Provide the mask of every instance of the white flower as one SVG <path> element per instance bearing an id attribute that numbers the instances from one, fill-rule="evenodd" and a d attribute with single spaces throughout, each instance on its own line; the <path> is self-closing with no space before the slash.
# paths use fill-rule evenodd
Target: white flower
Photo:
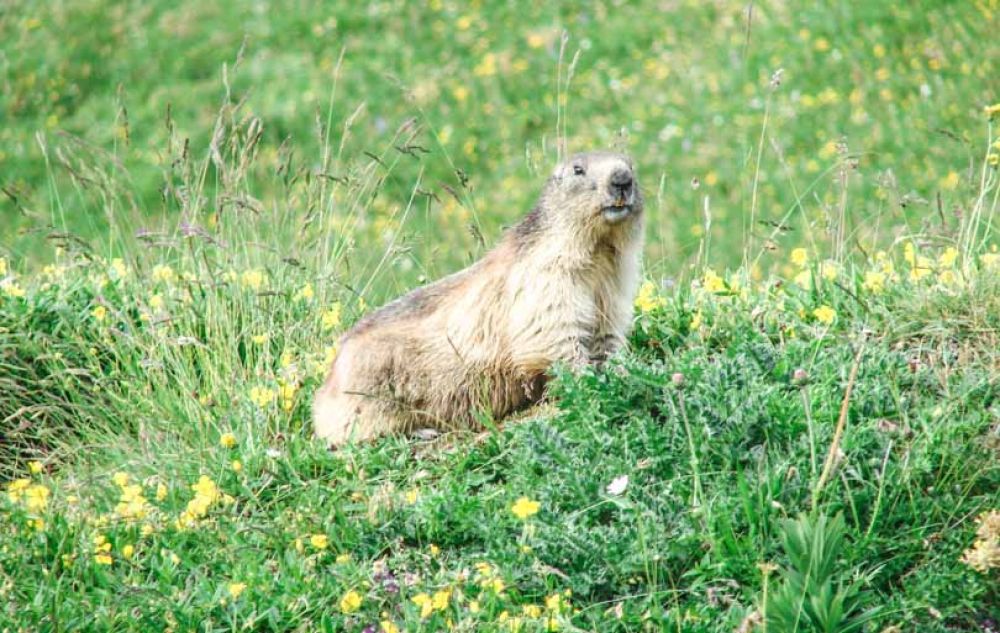
<path id="1" fill-rule="evenodd" d="M 627 488 L 629 481 L 628 475 L 622 475 L 612 480 L 610 484 L 607 485 L 606 492 L 611 495 L 616 496 L 621 495 Z"/>

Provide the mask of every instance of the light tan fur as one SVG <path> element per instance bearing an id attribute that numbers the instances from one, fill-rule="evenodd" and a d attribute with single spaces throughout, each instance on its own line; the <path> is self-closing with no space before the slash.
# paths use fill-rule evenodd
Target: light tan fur
<path id="1" fill-rule="evenodd" d="M 633 298 L 638 284 L 642 237 L 642 200 L 630 158 L 613 152 L 593 152 L 573 156 L 555 169 L 533 211 L 507 233 L 492 251 L 468 268 L 412 292 L 365 317 L 341 338 L 337 357 L 323 387 L 316 394 L 313 411 L 315 434 L 334 445 L 390 433 L 406 433 L 425 428 L 448 430 L 475 426 L 480 413 L 498 419 L 540 400 L 549 368 L 559 361 L 575 366 L 602 361 L 621 347 L 631 325 Z M 626 191 L 624 184 L 626 176 L 633 185 Z"/>

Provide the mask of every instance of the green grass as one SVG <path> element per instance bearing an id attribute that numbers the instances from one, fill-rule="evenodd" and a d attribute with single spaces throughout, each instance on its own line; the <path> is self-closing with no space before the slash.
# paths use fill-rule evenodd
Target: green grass
<path id="1" fill-rule="evenodd" d="M 1000 149 L 986 106 L 995 102 L 995 3 L 790 7 L 754 3 L 749 35 L 745 7 L 698 3 L 547 8 L 443 5 L 425 13 L 403 2 L 328 9 L 303 2 L 280 12 L 190 3 L 91 3 L 13 4 L 0 14 L 2 83 L 0 306 L 0 631 L 72 630 L 481 631 L 989 631 L 1000 618 L 997 561 L 974 567 L 972 554 L 1000 547 L 984 514 L 1000 508 L 1000 257 L 995 230 L 1000 184 L 991 156 Z M 546 403 L 515 419 L 428 441 L 394 437 L 331 451 L 311 439 L 309 405 L 343 330 L 384 299 L 475 259 L 530 205 L 556 155 L 558 121 L 572 150 L 621 142 L 638 158 L 650 211 L 645 278 L 628 350 L 602 371 L 555 370 Z M 572 73 L 562 111 L 554 85 Z M 560 61 L 560 29 L 571 34 Z"/>
<path id="2" fill-rule="evenodd" d="M 460 630 L 508 630 L 517 616 L 525 630 L 576 630 L 733 630 L 762 603 L 762 564 L 796 564 L 823 528 L 804 527 L 783 547 L 791 516 L 843 517 L 843 534 L 829 540 L 820 584 L 850 592 L 854 614 L 884 626 L 900 622 L 922 631 L 973 630 L 999 615 L 996 576 L 973 571 L 958 560 L 975 539 L 972 517 L 1000 505 L 1000 471 L 996 462 L 998 293 L 995 257 L 964 269 L 962 284 L 942 286 L 941 271 L 912 283 L 901 258 L 898 279 L 880 294 L 863 289 L 861 275 L 845 269 L 832 282 L 819 275 L 813 288 L 732 280 L 716 293 L 699 288 L 647 299 L 628 353 L 603 372 L 559 373 L 550 391 L 552 405 L 494 431 L 454 435 L 430 442 L 393 438 L 332 452 L 310 439 L 307 410 L 322 346 L 326 298 L 294 299 L 300 268 L 254 293 L 243 279 L 214 286 L 200 269 L 206 254 L 193 253 L 175 264 L 178 278 L 153 283 L 136 270 L 94 292 L 105 262 L 82 262 L 48 280 L 21 278 L 26 294 L 1 303 L 5 381 L 0 411 L 8 421 L 5 465 L 51 492 L 41 510 L 16 492 L 4 496 L 0 558 L 5 618 L 15 628 L 230 630 L 358 630 L 385 619 L 405 630 L 437 630 L 452 621 Z M 791 570 L 771 575 L 770 612 L 797 610 Z M 168 313 L 144 319 L 146 293 L 164 294 Z M 522 495 L 540 504 L 538 513 L 521 521 L 511 509 Z M 847 384 L 852 385 L 845 430 L 838 441 L 834 431 Z M 255 404 L 251 389 L 272 390 L 283 381 L 295 390 Z M 438 593 L 441 607 L 423 616 L 413 597 Z M 352 590 L 362 599 L 359 611 L 343 614 L 339 601 Z M 41 458 L 45 473 L 24 476 L 27 458 Z M 829 326 L 812 314 L 825 305 L 837 314 Z M 626 474 L 625 490 L 613 495 L 606 487 Z M 227 593 L 231 582 L 247 585 L 237 600 Z M 836 456 L 829 478 L 821 475 L 829 453 Z M 203 510 L 192 487 L 202 476 Z M 322 550 L 310 544 L 313 534 L 327 537 Z M 118 505 L 140 493 L 139 505 Z"/>
<path id="3" fill-rule="evenodd" d="M 412 264 L 394 271 L 400 287 L 412 286 L 422 266 L 435 276 L 467 262 L 482 250 L 468 225 L 490 241 L 530 207 L 555 154 L 560 128 L 571 151 L 619 143 L 636 156 L 650 201 L 649 267 L 674 275 L 699 252 L 706 206 L 712 217 L 707 261 L 717 265 L 740 264 L 745 245 L 770 247 L 758 264 L 765 271 L 784 265 L 790 248 L 806 244 L 826 247 L 842 225 L 850 242 L 869 250 L 898 236 L 955 224 L 950 212 L 981 185 L 974 164 L 986 155 L 981 109 L 996 101 L 996 6 L 989 0 L 960 3 L 829 3 L 814 8 L 755 1 L 748 19 L 747 5 L 694 2 L 575 5 L 434 2 L 429 10 L 401 1 L 367 4 L 298 2 L 280 9 L 254 2 L 86 2 L 15 2 L 0 14 L 0 34 L 6 53 L 0 66 L 0 185 L 0 226 L 15 258 L 37 253 L 46 233 L 70 231 L 102 251 L 120 248 L 107 234 L 161 226 L 185 205 L 163 189 L 185 139 L 200 153 L 211 139 L 220 102 L 245 104 L 239 115 L 263 120 L 258 159 L 246 187 L 266 207 L 287 204 L 286 180 L 320 172 L 349 177 L 370 151 L 395 164 L 367 218 L 353 229 L 366 241 L 396 229 Z M 840 166 L 856 161 L 858 166 L 842 179 Z M 769 87 L 771 76 L 781 68 L 781 86 Z M 404 156 L 393 147 L 424 147 Z M 421 192 L 407 210 L 419 175 Z"/>

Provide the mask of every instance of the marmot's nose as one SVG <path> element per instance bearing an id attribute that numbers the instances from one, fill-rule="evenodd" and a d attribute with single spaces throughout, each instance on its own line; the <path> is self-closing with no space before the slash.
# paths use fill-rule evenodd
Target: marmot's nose
<path id="1" fill-rule="evenodd" d="M 610 179 L 611 188 L 613 193 L 618 193 L 622 195 L 626 194 L 631 190 L 633 183 L 633 178 L 630 170 L 623 168 L 617 168 L 612 173 Z"/>

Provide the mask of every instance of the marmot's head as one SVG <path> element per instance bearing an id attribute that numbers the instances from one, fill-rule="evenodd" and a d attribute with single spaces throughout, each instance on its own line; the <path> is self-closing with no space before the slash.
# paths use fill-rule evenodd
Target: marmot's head
<path id="1" fill-rule="evenodd" d="M 593 229 L 614 226 L 631 222 L 642 214 L 643 203 L 632 161 L 628 156 L 610 151 L 595 151 L 573 155 L 557 166 L 542 195 L 542 205 L 548 213 L 555 215 L 552 220 L 566 222 Z"/>

